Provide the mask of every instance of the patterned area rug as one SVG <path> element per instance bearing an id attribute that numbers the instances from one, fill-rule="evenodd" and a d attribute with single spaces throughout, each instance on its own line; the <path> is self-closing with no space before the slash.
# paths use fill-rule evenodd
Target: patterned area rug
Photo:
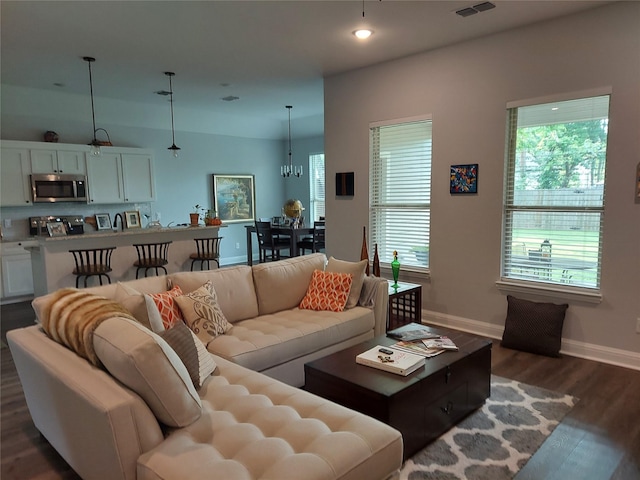
<path id="1" fill-rule="evenodd" d="M 405 462 L 399 476 L 400 480 L 508 480 L 513 478 L 551 433 L 558 424 L 577 402 L 577 398 L 499 377 L 491 376 L 491 395 L 483 407 L 466 418 L 453 428 Z"/>

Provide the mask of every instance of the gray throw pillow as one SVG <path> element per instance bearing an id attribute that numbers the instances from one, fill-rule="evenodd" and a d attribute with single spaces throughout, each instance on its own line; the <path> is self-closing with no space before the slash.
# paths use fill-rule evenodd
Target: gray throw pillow
<path id="1" fill-rule="evenodd" d="M 558 357 L 561 345 L 562 331 L 565 315 L 568 305 L 528 301 L 507 295 L 508 307 L 504 330 L 501 345 L 504 347 L 552 357 Z"/>

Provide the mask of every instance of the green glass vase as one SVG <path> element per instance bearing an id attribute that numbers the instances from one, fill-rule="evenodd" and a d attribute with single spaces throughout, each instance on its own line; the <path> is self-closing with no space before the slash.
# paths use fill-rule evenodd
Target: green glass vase
<path id="1" fill-rule="evenodd" d="M 393 261 L 391 263 L 392 271 L 393 275 L 394 283 L 391 287 L 397 288 L 399 287 L 398 282 L 399 273 L 400 269 L 400 262 L 398 261 L 397 254 L 398 256 L 397 251 L 393 252 L 394 257 Z"/>

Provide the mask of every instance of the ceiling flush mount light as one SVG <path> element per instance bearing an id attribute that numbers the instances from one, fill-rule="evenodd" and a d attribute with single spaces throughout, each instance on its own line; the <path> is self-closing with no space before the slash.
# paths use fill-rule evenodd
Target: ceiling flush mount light
<path id="1" fill-rule="evenodd" d="M 374 33 L 372 29 L 366 28 L 360 28 L 356 30 L 351 33 L 361 40 L 364 40 L 368 38 Z M 364 20 L 365 14 L 365 4 L 364 0 L 362 0 L 362 16 Z"/>
<path id="2" fill-rule="evenodd" d="M 89 145 L 91 146 L 90 153 L 93 156 L 100 156 L 102 152 L 101 151 L 101 143 L 97 140 L 96 135 L 95 118 L 95 114 L 93 93 L 92 74 L 91 63 L 95 62 L 95 58 L 86 56 L 82 59 L 87 62 L 89 71 L 90 90 L 91 104 L 92 115 L 93 135 L 93 139 Z"/>
<path id="3" fill-rule="evenodd" d="M 359 29 L 352 32 L 358 39 L 364 39 L 362 40 L 369 38 L 373 33 L 373 31 L 369 29 Z"/>
<path id="4" fill-rule="evenodd" d="M 167 150 L 171 150 L 174 157 L 177 158 L 180 147 L 176 146 L 175 141 L 174 117 L 173 106 L 173 95 L 172 82 L 172 78 L 176 74 L 173 72 L 165 72 L 165 75 L 169 77 L 170 89 L 168 93 L 170 98 L 171 119 L 172 139 L 172 145 Z"/>
<path id="5" fill-rule="evenodd" d="M 303 173 L 303 169 L 301 165 L 294 167 L 292 163 L 291 130 L 291 112 L 292 106 L 289 105 L 285 107 L 288 109 L 288 164 L 281 166 L 281 175 L 284 177 L 288 177 L 292 176 L 300 177 Z"/>

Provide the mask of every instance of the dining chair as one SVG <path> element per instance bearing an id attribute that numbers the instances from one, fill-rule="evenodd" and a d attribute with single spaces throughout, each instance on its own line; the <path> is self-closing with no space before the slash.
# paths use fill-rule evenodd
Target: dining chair
<path id="1" fill-rule="evenodd" d="M 311 253 L 315 253 L 325 249 L 325 221 L 315 221 L 311 237 L 305 238 L 301 240 L 297 243 L 298 250 L 304 255 L 306 250 L 310 250 Z"/>
<path id="2" fill-rule="evenodd" d="M 273 232 L 270 221 L 256 221 L 255 223 L 257 236 L 258 238 L 260 263 L 266 262 L 269 257 L 273 261 L 281 259 L 281 251 L 286 250 L 290 248 L 290 239 L 281 238 Z"/>

